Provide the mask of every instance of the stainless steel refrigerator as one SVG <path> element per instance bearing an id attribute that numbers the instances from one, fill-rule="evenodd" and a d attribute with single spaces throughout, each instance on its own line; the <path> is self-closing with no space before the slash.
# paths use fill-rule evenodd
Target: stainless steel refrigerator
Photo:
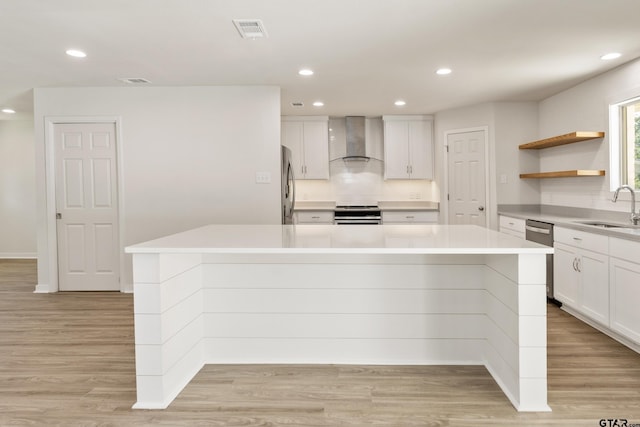
<path id="1" fill-rule="evenodd" d="M 295 200 L 295 180 L 292 161 L 292 153 L 290 149 L 284 146 L 281 146 L 281 164 L 282 168 L 281 173 L 281 197 L 282 219 L 282 224 L 293 224 L 293 215 Z"/>

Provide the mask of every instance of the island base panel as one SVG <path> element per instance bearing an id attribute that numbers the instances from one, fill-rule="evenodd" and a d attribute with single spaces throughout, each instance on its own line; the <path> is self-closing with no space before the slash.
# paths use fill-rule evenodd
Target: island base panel
<path id="1" fill-rule="evenodd" d="M 137 408 L 164 408 L 172 400 L 205 363 L 476 364 L 484 364 L 516 408 L 521 411 L 548 411 L 546 385 L 546 349 L 545 254 L 391 255 L 273 255 L 204 255 L 200 258 L 176 254 L 134 254 L 134 266 L 139 255 L 145 257 L 144 266 L 159 269 L 141 275 L 145 280 L 142 294 L 134 297 L 150 299 L 135 306 L 144 308 L 144 314 L 157 316 L 155 331 L 136 330 L 136 342 L 148 342 L 148 333 L 156 338 L 144 357 L 137 358 L 138 396 Z M 195 288 L 201 299 L 202 334 L 196 346 L 176 354 L 174 339 L 193 319 Z M 155 376 L 142 375 L 143 365 L 153 359 L 159 367 Z M 180 287 L 189 289 L 190 295 L 180 295 Z"/>

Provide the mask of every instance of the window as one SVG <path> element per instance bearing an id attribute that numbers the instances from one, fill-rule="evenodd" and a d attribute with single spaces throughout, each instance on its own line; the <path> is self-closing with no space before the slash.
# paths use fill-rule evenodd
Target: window
<path id="1" fill-rule="evenodd" d="M 610 106 L 610 127 L 611 165 L 611 187 L 614 189 L 621 185 L 628 185 L 640 191 L 640 97 L 636 97 Z"/>

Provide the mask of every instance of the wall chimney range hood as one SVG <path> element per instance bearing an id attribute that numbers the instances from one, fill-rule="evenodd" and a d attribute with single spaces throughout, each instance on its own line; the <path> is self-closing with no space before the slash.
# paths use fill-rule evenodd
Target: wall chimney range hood
<path id="1" fill-rule="evenodd" d="M 329 124 L 330 161 L 335 161 L 340 160 L 347 162 L 363 163 L 373 159 L 380 161 L 382 160 L 382 139 L 383 127 L 381 118 L 367 118 L 363 116 L 349 116 L 345 117 L 330 117 Z"/>
<path id="2" fill-rule="evenodd" d="M 370 157 L 367 155 L 366 144 L 365 117 L 361 116 L 347 116 L 345 119 L 346 143 L 346 154 L 343 158 L 344 161 L 369 161 Z"/>

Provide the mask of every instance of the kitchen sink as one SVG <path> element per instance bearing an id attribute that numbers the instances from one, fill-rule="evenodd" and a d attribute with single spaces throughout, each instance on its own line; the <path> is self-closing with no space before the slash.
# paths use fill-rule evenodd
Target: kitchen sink
<path id="1" fill-rule="evenodd" d="M 575 223 L 585 225 L 591 226 L 608 229 L 635 229 L 640 227 L 631 224 L 627 224 L 613 223 L 601 221 L 575 221 Z"/>

